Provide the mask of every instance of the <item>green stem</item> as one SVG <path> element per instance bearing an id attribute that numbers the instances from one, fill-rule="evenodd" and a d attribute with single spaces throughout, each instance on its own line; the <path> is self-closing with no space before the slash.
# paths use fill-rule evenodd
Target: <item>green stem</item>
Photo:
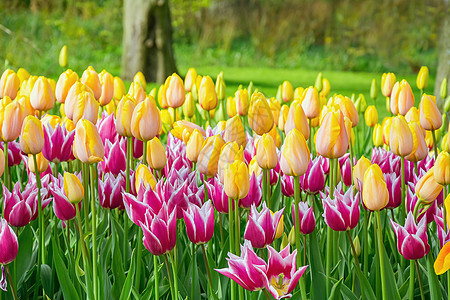
<path id="1" fill-rule="evenodd" d="M 173 272 L 174 288 L 174 295 L 175 299 L 178 299 L 178 284 L 177 267 L 172 257 L 172 268 Z M 176 251 L 176 247 L 175 246 L 174 251 Z"/>
<path id="2" fill-rule="evenodd" d="M 238 204 L 239 200 L 237 199 L 235 199 L 235 208 L 234 212 L 235 216 L 235 239 L 235 251 L 236 255 L 239 255 L 240 251 L 240 225 L 239 210 L 239 206 Z"/>
<path id="3" fill-rule="evenodd" d="M 437 160 L 438 152 L 437 146 L 437 142 L 435 130 L 430 131 L 432 132 L 433 144 L 434 152 L 434 156 L 435 160 Z"/>
<path id="4" fill-rule="evenodd" d="M 415 282 L 414 273 L 414 268 L 415 268 L 414 264 L 415 260 L 410 260 L 410 274 L 409 291 L 409 299 L 414 299 L 414 280 Z"/>
<path id="5" fill-rule="evenodd" d="M 83 259 L 83 263 L 85 275 L 85 282 L 87 290 L 87 294 L 91 297 L 92 297 L 91 292 L 92 294 L 91 286 L 92 282 L 91 282 L 89 274 L 90 274 L 90 269 L 89 260 L 90 262 L 89 254 L 85 241 L 85 236 L 83 232 L 81 219 L 78 205 L 79 204 L 75 205 L 76 209 L 76 216 L 78 223 L 74 222 L 75 226 L 78 230 L 80 237 L 81 245 L 82 243 L 81 250 Z"/>
<path id="6" fill-rule="evenodd" d="M 326 275 L 329 279 L 331 276 L 332 261 L 333 249 L 333 231 L 328 225 L 327 227 L 327 232 L 326 265 Z M 334 159 L 330 159 L 330 164 L 329 162 L 330 167 L 329 174 L 329 183 L 330 189 L 329 193 L 330 199 L 334 197 L 335 172 L 334 171 Z M 331 281 L 327 279 L 326 284 L 327 296 L 329 296 L 331 291 Z"/>
<path id="7" fill-rule="evenodd" d="M 214 299 L 216 299 L 217 298 L 213 288 L 212 281 L 211 273 L 205 248 L 204 244 L 201 245 L 201 246 L 205 263 L 206 268 L 208 277 L 208 281 L 211 291 L 212 294 Z"/>
<path id="8" fill-rule="evenodd" d="M 33 153 L 33 158 L 35 170 L 36 183 L 38 188 L 38 213 L 39 235 L 39 244 L 38 253 L 37 276 L 37 280 L 36 284 L 40 282 L 40 278 L 41 264 L 45 264 L 45 250 L 44 223 L 42 206 L 41 191 L 41 178 L 38 167 L 37 160 L 37 155 Z"/>
<path id="9" fill-rule="evenodd" d="M 176 108 L 173 108 L 173 124 L 177 121 L 176 118 Z"/>
<path id="10" fill-rule="evenodd" d="M 148 141 L 144 141 L 143 144 L 143 155 L 142 162 L 145 166 L 147 163 L 147 149 Z"/>
<path id="11" fill-rule="evenodd" d="M 10 181 L 11 183 L 10 176 L 10 169 L 8 165 L 8 142 L 4 142 L 4 149 L 5 163 L 4 178 L 4 182 L 7 188 L 11 191 L 11 190 Z"/>
<path id="12" fill-rule="evenodd" d="M 218 213 L 219 221 L 220 237 L 220 244 L 222 248 L 224 244 L 224 240 L 223 225 L 222 214 L 220 213 Z"/>
<path id="13" fill-rule="evenodd" d="M 366 209 L 364 209 L 364 252 L 364 273 L 367 278 L 368 274 L 368 267 L 369 269 L 368 258 L 369 251 L 368 244 L 368 217 L 367 215 L 368 213 Z"/>
<path id="14" fill-rule="evenodd" d="M 8 265 L 3 266 L 5 267 L 7 274 L 13 296 L 14 300 L 18 300 L 19 299 L 17 295 L 17 294 L 12 277 L 10 272 L 9 267 Z"/>
<path id="15" fill-rule="evenodd" d="M 85 164 L 81 164 L 82 173 L 83 181 L 83 188 L 85 192 L 83 204 L 84 213 L 85 229 L 86 232 L 89 232 L 89 224 L 88 220 L 89 216 L 89 199 L 88 192 L 87 192 L 89 188 L 88 184 L 89 180 L 89 170 L 87 170 L 87 166 Z M 79 226 L 82 226 L 82 223 L 80 222 Z"/>
<path id="16" fill-rule="evenodd" d="M 196 251 L 195 246 L 196 246 L 193 242 L 191 246 L 192 254 L 192 273 L 191 290 L 191 299 L 194 299 L 195 283 L 195 271 L 197 267 L 196 256 Z M 157 299 L 159 298 L 154 298 Z"/>
<path id="17" fill-rule="evenodd" d="M 421 299 L 424 300 L 425 298 L 424 293 L 422 280 L 420 275 L 420 271 L 419 267 L 418 262 L 419 261 L 415 260 L 415 264 L 417 273 L 417 275 L 419 282 L 420 291 L 421 295 Z"/>
<path id="18" fill-rule="evenodd" d="M 388 298 L 386 287 L 387 285 L 385 272 L 384 251 L 383 239 L 382 234 L 382 227 L 380 213 L 379 211 L 375 211 L 377 221 L 378 225 L 377 227 L 378 233 L 378 247 L 380 263 L 380 267 L 382 291 L 382 296 L 383 300 L 389 299 Z"/>
<path id="19" fill-rule="evenodd" d="M 352 254 L 354 258 L 355 262 L 355 264 L 360 273 L 362 273 L 362 270 L 361 270 L 358 258 L 354 244 L 349 230 L 347 231 L 346 232 L 351 246 L 352 252 Z"/>
<path id="20" fill-rule="evenodd" d="M 406 193 L 405 174 L 405 159 L 402 155 L 401 160 L 401 200 L 403 204 L 404 202 L 404 212 L 403 216 L 407 215 L 406 214 L 407 208 L 406 197 Z"/>
<path id="21" fill-rule="evenodd" d="M 172 278 L 170 267 L 169 261 L 168 258 L 168 254 L 165 254 L 164 257 L 165 263 L 167 270 L 169 283 L 172 296 L 172 299 L 175 300 L 176 300 L 175 292 L 174 291 L 174 287 L 173 283 Z"/>
<path id="22" fill-rule="evenodd" d="M 138 230 L 136 242 L 137 243 L 135 249 L 136 247 L 137 255 L 137 261 L 140 262 L 142 261 L 142 250 L 143 240 L 142 242 L 143 236 L 143 231 L 139 228 Z M 136 274 L 135 283 L 135 287 L 138 292 L 140 291 L 141 271 L 141 266 L 139 263 L 136 267 Z"/>
<path id="23" fill-rule="evenodd" d="M 314 136 L 312 130 L 312 123 L 311 119 L 308 119 L 308 121 L 309 129 L 310 133 L 308 141 L 308 146 L 311 153 L 313 152 L 312 149 L 312 141 Z"/>
<path id="24" fill-rule="evenodd" d="M 132 139 L 131 137 L 127 137 L 127 153 L 126 174 L 126 192 L 129 193 L 131 189 L 130 175 L 131 159 L 132 161 L 133 149 Z M 128 258 L 128 219 L 127 215 L 124 215 L 124 242 L 123 246 L 124 260 L 125 262 Z"/>
<path id="25" fill-rule="evenodd" d="M 301 266 L 302 265 L 301 258 L 302 260 L 301 251 L 301 245 L 300 228 L 299 209 L 299 205 L 301 194 L 300 183 L 299 178 L 300 177 L 296 176 L 292 179 L 294 179 L 294 206 L 295 204 L 294 211 L 295 215 L 294 218 L 295 222 L 294 227 L 295 237 L 295 241 L 297 252 L 297 266 Z M 302 299 L 306 299 L 306 292 L 305 287 L 304 278 L 300 278 L 300 290 Z M 304 251 L 306 251 L 306 248 L 304 248 Z"/>
<path id="26" fill-rule="evenodd" d="M 92 220 L 92 243 L 93 247 L 92 251 L 93 277 L 93 281 L 94 299 L 98 299 L 98 284 L 97 261 L 98 254 L 97 245 L 97 215 L 96 211 L 95 192 L 95 173 L 96 169 L 93 163 L 90 166 L 90 186 L 91 198 Z"/>
<path id="27" fill-rule="evenodd" d="M 267 179 L 267 170 L 263 169 L 263 183 L 262 181 L 263 187 L 263 197 L 269 209 L 271 209 L 268 197 Z"/>
<path id="28" fill-rule="evenodd" d="M 154 285 L 155 295 L 155 299 L 159 299 L 159 272 L 158 259 L 156 255 L 153 255 L 154 271 L 154 279 L 155 277 Z"/>

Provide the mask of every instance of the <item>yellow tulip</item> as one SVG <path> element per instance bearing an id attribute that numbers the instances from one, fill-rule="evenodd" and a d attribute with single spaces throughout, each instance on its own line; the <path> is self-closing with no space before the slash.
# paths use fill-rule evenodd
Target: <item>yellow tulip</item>
<path id="1" fill-rule="evenodd" d="M 110 101 L 107 105 L 103 106 L 103 111 L 107 113 L 108 115 L 115 114 L 116 108 L 115 101 Z"/>
<path id="2" fill-rule="evenodd" d="M 420 123 L 422 127 L 426 130 L 435 130 L 439 129 L 442 125 L 442 116 L 436 104 L 435 97 L 430 95 L 424 94 L 421 101 L 419 108 L 420 116 Z"/>
<path id="3" fill-rule="evenodd" d="M 84 197 L 84 188 L 79 178 L 75 175 L 71 173 L 65 171 L 64 176 L 64 188 L 65 194 L 68 199 L 71 203 L 76 204 L 82 201 Z"/>
<path id="4" fill-rule="evenodd" d="M 303 87 L 297 87 L 294 91 L 293 100 L 299 100 L 301 101 L 303 99 L 304 89 Z"/>
<path id="5" fill-rule="evenodd" d="M 268 99 L 268 102 L 272 112 L 273 116 L 275 122 L 278 123 L 281 108 L 281 104 L 277 101 L 275 97 L 272 97 Z"/>
<path id="6" fill-rule="evenodd" d="M 283 131 L 285 131 L 285 125 L 289 114 L 290 108 L 286 105 L 284 104 L 281 108 L 278 120 L 278 124 L 277 124 L 279 129 Z"/>
<path id="7" fill-rule="evenodd" d="M 15 99 L 17 95 L 18 90 L 20 86 L 20 80 L 16 73 L 10 69 L 6 69 L 3 73 L 0 79 L 0 98 L 4 98 L 6 96 L 10 97 L 11 99 Z"/>
<path id="8" fill-rule="evenodd" d="M 206 76 L 202 78 L 199 89 L 198 96 L 199 102 L 201 106 L 204 110 L 209 111 L 215 109 L 218 103 L 217 97 L 213 80 L 208 76 Z"/>
<path id="9" fill-rule="evenodd" d="M 126 93 L 125 85 L 124 84 L 121 78 L 116 76 L 115 78 L 114 76 L 114 98 L 117 99 L 122 99 L 122 98 Z"/>
<path id="10" fill-rule="evenodd" d="M 46 114 L 41 118 L 41 122 L 43 126 L 49 125 L 54 129 L 56 126 L 57 125 L 61 123 L 61 119 L 58 115 L 54 115 Z"/>
<path id="11" fill-rule="evenodd" d="M 427 67 L 426 66 L 422 66 L 419 71 L 418 75 L 417 76 L 416 82 L 418 89 L 423 90 L 428 86 L 429 76 L 429 71 Z"/>
<path id="12" fill-rule="evenodd" d="M 145 91 L 141 85 L 137 82 L 132 82 L 128 91 L 128 95 L 135 100 L 136 103 L 142 102 L 146 97 L 147 96 Z"/>
<path id="13" fill-rule="evenodd" d="M 381 82 L 381 86 L 382 94 L 386 97 L 390 97 L 393 87 L 396 82 L 396 78 L 395 74 L 391 73 L 385 73 L 382 75 Z"/>
<path id="14" fill-rule="evenodd" d="M 411 132 L 413 136 L 413 150 L 410 154 L 405 157 L 408 161 L 417 162 L 422 160 L 425 159 L 428 154 L 428 148 L 424 137 L 423 130 L 418 122 L 410 122 L 408 124 L 410 128 Z"/>
<path id="15" fill-rule="evenodd" d="M 225 83 L 223 77 L 223 72 L 220 72 L 216 80 L 215 89 L 217 96 L 218 100 L 222 101 L 223 100 L 225 99 Z"/>
<path id="16" fill-rule="evenodd" d="M 136 106 L 132 98 L 128 96 L 124 96 L 121 100 L 117 108 L 116 117 L 116 125 L 117 133 L 122 136 L 128 137 L 132 137 L 132 122 L 133 112 Z"/>
<path id="17" fill-rule="evenodd" d="M 155 178 L 152 173 L 150 169 L 145 165 L 144 164 L 140 164 L 136 170 L 135 175 L 135 185 L 136 191 L 138 194 L 141 187 L 142 185 L 144 188 L 148 188 L 149 186 L 153 189 L 155 188 L 156 182 Z"/>
<path id="18" fill-rule="evenodd" d="M 375 100 L 376 100 L 376 99 L 378 95 L 378 89 L 377 84 L 375 78 L 374 79 L 373 77 L 371 86 L 370 91 L 370 97 Z"/>
<path id="19" fill-rule="evenodd" d="M 187 92 L 189 93 L 186 95 L 185 103 L 184 101 L 183 108 L 183 112 L 186 117 L 191 118 L 194 116 L 195 112 L 195 101 L 191 92 Z"/>
<path id="20" fill-rule="evenodd" d="M 74 108 L 76 104 L 78 99 L 78 95 L 83 92 L 89 92 L 93 94 L 91 95 L 94 95 L 92 90 L 86 85 L 80 82 L 75 82 L 77 83 L 73 84 L 71 88 L 70 88 L 65 100 L 64 106 L 65 114 L 68 118 L 72 120 L 73 116 Z"/>
<path id="21" fill-rule="evenodd" d="M 262 168 L 260 168 L 257 162 L 257 159 L 255 155 L 250 162 L 248 167 L 249 169 L 249 174 L 251 177 L 254 173 L 256 178 L 262 174 Z"/>
<path id="22" fill-rule="evenodd" d="M 315 144 L 317 153 L 325 157 L 330 158 L 338 158 L 343 156 L 346 152 L 348 148 L 349 144 L 349 138 L 346 131 L 345 126 L 345 122 L 343 113 L 339 110 L 333 107 L 332 107 L 324 117 L 322 123 L 319 128 L 317 132 L 316 142 Z"/>
<path id="23" fill-rule="evenodd" d="M 249 95 L 247 89 L 238 89 L 235 94 L 234 101 L 234 102 L 236 106 L 236 111 L 238 115 L 243 116 L 247 115 L 249 110 Z"/>
<path id="24" fill-rule="evenodd" d="M 401 114 L 401 115 L 405 116 L 409 109 L 414 106 L 415 100 L 410 85 L 404 78 L 401 82 L 397 82 L 394 86 L 392 90 L 390 101 L 390 111 L 395 115 Z"/>
<path id="25" fill-rule="evenodd" d="M 172 135 L 177 138 L 183 141 L 182 137 L 184 130 L 186 130 L 191 134 L 195 129 L 199 130 L 202 134 L 204 137 L 205 135 L 205 131 L 199 126 L 198 125 L 191 122 L 186 121 L 182 120 L 184 121 L 178 121 L 173 124 L 173 128 L 171 131 Z"/>
<path id="26" fill-rule="evenodd" d="M 271 169 L 275 168 L 278 162 L 278 157 L 275 142 L 271 135 L 267 134 L 263 134 L 256 142 L 256 155 L 258 164 L 261 168 L 266 169 Z"/>
<path id="27" fill-rule="evenodd" d="M 366 125 L 369 127 L 374 127 L 378 122 L 378 113 L 376 107 L 373 105 L 370 106 L 369 105 L 364 114 Z"/>
<path id="28" fill-rule="evenodd" d="M 311 86 L 312 87 L 309 87 L 305 90 L 303 99 L 301 104 L 304 111 L 304 113 L 308 119 L 312 119 L 318 117 L 320 114 L 320 105 L 318 92 L 316 88 Z"/>
<path id="29" fill-rule="evenodd" d="M 36 157 L 38 172 L 41 173 L 45 172 L 48 169 L 49 165 L 49 161 L 43 156 L 42 152 L 36 155 Z M 28 161 L 27 163 L 29 171 L 33 173 L 36 173 L 34 157 L 34 155 L 29 154 L 28 157 Z"/>
<path id="30" fill-rule="evenodd" d="M 324 98 L 328 97 L 329 93 L 331 89 L 331 86 L 328 80 L 329 79 L 323 78 L 322 84 L 323 84 L 322 90 L 320 92 L 320 96 L 324 97 Z"/>
<path id="31" fill-rule="evenodd" d="M 99 75 L 99 77 L 101 85 L 101 95 L 98 101 L 101 106 L 104 106 L 110 103 L 113 98 L 114 94 L 114 77 L 109 73 L 105 70 L 103 70 Z"/>
<path id="32" fill-rule="evenodd" d="M 225 128 L 223 135 L 225 142 L 237 142 L 238 145 L 241 146 L 245 147 L 247 143 L 246 135 L 244 127 L 241 120 L 239 116 L 235 116 L 227 120 Z"/>
<path id="33" fill-rule="evenodd" d="M 137 104 L 133 110 L 131 120 L 131 132 L 134 137 L 142 141 L 149 141 L 158 135 L 161 130 L 161 118 L 159 109 L 157 108 L 155 100 L 151 96 L 147 96 L 145 100 Z"/>
<path id="34" fill-rule="evenodd" d="M 352 174 L 354 187 L 358 190 L 360 190 L 359 182 L 362 185 L 364 181 L 364 176 L 368 168 L 372 165 L 371 161 L 366 158 L 363 155 L 357 162 L 357 163 L 353 168 Z"/>
<path id="35" fill-rule="evenodd" d="M 227 114 L 229 118 L 233 117 L 233 116 L 237 115 L 236 105 L 235 100 L 235 98 L 230 96 L 230 97 L 227 98 L 226 106 L 227 110 Z"/>
<path id="36" fill-rule="evenodd" d="M 146 85 L 146 80 L 144 74 L 142 72 L 138 71 L 135 75 L 133 79 L 133 82 L 136 82 L 140 84 L 144 90 L 145 91 L 147 86 Z"/>
<path id="37" fill-rule="evenodd" d="M 419 110 L 415 107 L 411 107 L 410 109 L 405 116 L 405 119 L 409 122 L 420 122 L 420 114 Z"/>
<path id="38" fill-rule="evenodd" d="M 301 104 L 298 100 L 295 100 L 291 105 L 284 127 L 285 131 L 285 134 L 287 134 L 294 128 L 295 128 L 301 132 L 305 138 L 305 139 L 309 139 L 310 133 L 310 131 L 307 118 L 304 112 L 303 108 Z"/>
<path id="39" fill-rule="evenodd" d="M 152 140 L 148 141 L 147 146 L 147 161 L 150 167 L 155 170 L 160 170 L 164 168 L 167 162 L 167 157 L 165 149 L 160 140 L 156 137 L 155 136 Z"/>
<path id="40" fill-rule="evenodd" d="M 372 211 L 378 211 L 384 208 L 388 203 L 389 199 L 389 195 L 386 183 L 382 173 L 381 168 L 376 164 L 374 164 L 369 167 L 365 173 L 363 183 L 363 188 L 362 195 L 364 203 L 367 208 Z"/>
<path id="41" fill-rule="evenodd" d="M 53 108 L 55 104 L 54 94 L 48 79 L 42 76 L 40 76 L 34 85 L 30 95 L 30 102 L 34 109 L 41 111 L 47 111 Z"/>
<path id="42" fill-rule="evenodd" d="M 309 150 L 304 136 L 294 127 L 286 136 L 281 152 L 280 161 L 280 167 L 284 174 L 291 176 L 299 176 L 303 175 L 306 171 L 310 160 L 310 150 Z"/>
<path id="43" fill-rule="evenodd" d="M 60 75 L 56 85 L 55 92 L 56 100 L 60 103 L 65 103 L 66 98 L 69 91 L 72 86 L 78 81 L 79 77 L 77 73 L 69 69 L 68 69 Z"/>
<path id="44" fill-rule="evenodd" d="M 284 102 L 290 102 L 293 98 L 293 94 L 294 92 L 292 84 L 288 81 L 284 81 L 282 84 L 281 88 L 282 94 L 282 98 Z"/>
<path id="45" fill-rule="evenodd" d="M 403 157 L 409 155 L 413 151 L 414 147 L 414 142 L 412 133 L 405 118 L 401 115 L 393 118 L 389 139 L 389 143 L 390 149 L 394 154 Z"/>
<path id="46" fill-rule="evenodd" d="M 227 165 L 232 163 L 236 160 L 244 161 L 243 151 L 243 147 L 241 147 L 235 142 L 229 142 L 224 144 L 220 152 L 220 154 L 218 162 L 218 176 L 221 182 L 224 183 L 224 172 L 227 166 Z"/>
<path id="47" fill-rule="evenodd" d="M 72 119 L 75 125 L 77 124 L 80 119 L 85 119 L 90 121 L 95 125 L 98 119 L 99 103 L 95 99 L 92 93 L 88 92 L 89 91 L 85 91 L 78 94 L 77 99 L 72 114 L 73 114 Z"/>
<path id="48" fill-rule="evenodd" d="M 16 100 L 5 106 L 2 112 L 3 116 L 3 120 L 0 125 L 1 125 L 1 132 L 2 140 L 7 142 L 11 142 L 17 139 L 20 136 L 23 120 L 25 116 L 24 114 L 24 110 L 21 104 Z"/>
<path id="49" fill-rule="evenodd" d="M 438 255 L 434 264 L 434 272 L 435 270 L 436 275 L 441 275 L 448 271 L 450 268 L 450 241 L 443 246 Z"/>
<path id="50" fill-rule="evenodd" d="M 175 73 L 174 73 L 167 79 L 165 85 L 166 93 L 166 98 L 168 106 L 173 108 L 177 108 L 183 105 L 185 100 L 185 90 L 182 79 Z"/>
<path id="51" fill-rule="evenodd" d="M 438 196 L 444 187 L 436 181 L 434 175 L 435 170 L 437 166 L 433 166 L 430 170 L 428 170 L 426 174 L 421 177 L 415 186 L 415 192 L 417 196 L 423 203 L 428 204 L 432 203 Z"/>
<path id="52" fill-rule="evenodd" d="M 23 95 L 29 97 L 36 81 L 37 81 L 38 77 L 39 76 L 30 76 L 27 80 L 23 81 L 21 85 L 18 93 L 16 97 Z"/>
<path id="53" fill-rule="evenodd" d="M 216 135 L 207 138 L 203 147 L 199 154 L 197 162 L 197 167 L 200 172 L 206 176 L 211 177 L 216 176 L 218 169 L 218 162 L 220 154 L 222 147 L 225 143 L 220 135 Z"/>
<path id="54" fill-rule="evenodd" d="M 440 184 L 443 185 L 449 185 L 450 183 L 450 154 L 446 151 L 442 151 L 438 156 L 434 166 L 434 173 L 433 171 L 435 181 Z"/>
<path id="55" fill-rule="evenodd" d="M 236 160 L 231 164 L 229 164 L 225 170 L 224 179 L 224 189 L 227 196 L 233 199 L 241 199 L 247 196 L 250 187 L 249 182 L 249 172 L 246 164 L 240 160 Z"/>
<path id="56" fill-rule="evenodd" d="M 66 68 L 68 64 L 68 60 L 67 47 L 65 44 L 61 49 L 60 51 L 59 58 L 59 64 L 62 68 Z"/>
<path id="57" fill-rule="evenodd" d="M 193 68 L 191 68 L 187 71 L 184 83 L 185 88 L 186 92 L 191 92 L 194 84 L 197 77 L 197 73 L 195 69 Z"/>
<path id="58" fill-rule="evenodd" d="M 343 95 L 336 95 L 338 96 L 334 97 L 333 103 L 337 105 L 338 105 L 344 116 L 350 119 L 352 123 L 352 127 L 356 127 L 358 125 L 359 121 L 359 115 L 354 104 L 353 103 L 350 98 L 342 96 Z"/>
<path id="59" fill-rule="evenodd" d="M 94 96 L 97 100 L 100 98 L 101 94 L 101 83 L 98 74 L 92 66 L 89 66 L 83 73 L 80 81 L 88 86 L 92 91 Z"/>
<path id="60" fill-rule="evenodd" d="M 74 156 L 82 162 L 88 164 L 97 163 L 103 160 L 105 154 L 105 150 L 100 136 L 95 125 L 91 122 L 89 120 L 81 119 L 76 125 L 74 141 L 73 148 L 73 152 Z"/>
<path id="61" fill-rule="evenodd" d="M 389 146 L 391 129 L 393 120 L 393 117 L 385 117 L 383 120 L 382 124 L 383 136 L 383 140 L 385 145 Z"/>
<path id="62" fill-rule="evenodd" d="M 384 142 L 383 141 L 383 129 L 381 125 L 379 124 L 377 124 L 374 126 L 372 140 L 375 147 L 379 147 L 383 146 Z"/>
<path id="63" fill-rule="evenodd" d="M 22 151 L 27 154 L 37 154 L 41 152 L 44 146 L 44 137 L 42 124 L 40 120 L 33 116 L 27 116 L 24 120 L 22 125 L 20 137 L 20 146 Z"/>
<path id="64" fill-rule="evenodd" d="M 62 122 L 65 127 L 68 131 L 72 131 L 75 130 L 75 126 L 72 120 L 71 120 L 66 117 L 64 118 L 63 118 Z"/>
<path id="65" fill-rule="evenodd" d="M 271 130 L 266 134 L 270 135 L 273 139 L 276 147 L 279 148 L 281 147 L 281 137 L 276 127 L 277 126 L 273 126 Z"/>
<path id="66" fill-rule="evenodd" d="M 17 74 L 18 77 L 20 81 L 20 85 L 21 84 L 25 81 L 29 79 L 30 75 L 28 71 L 27 70 L 23 68 L 19 68 L 16 74 Z M 445 98 L 444 96 L 443 98 Z"/>
<path id="67" fill-rule="evenodd" d="M 190 133 L 188 137 L 185 141 L 186 147 L 186 155 L 188 159 L 192 162 L 197 162 L 198 157 L 203 147 L 205 140 L 203 136 L 199 130 L 198 129 L 194 129 L 192 133 Z"/>
<path id="68" fill-rule="evenodd" d="M 271 111 L 270 107 L 266 99 L 262 93 L 257 92 L 252 95 L 251 102 L 248 115 L 248 120 L 250 127 L 259 135 L 263 135 L 261 134 L 267 133 L 271 130 L 274 124 L 273 115 Z"/>

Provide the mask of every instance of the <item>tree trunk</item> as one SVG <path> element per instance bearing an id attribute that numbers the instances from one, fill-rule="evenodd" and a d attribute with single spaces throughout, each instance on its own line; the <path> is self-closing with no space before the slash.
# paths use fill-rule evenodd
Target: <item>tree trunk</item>
<path id="1" fill-rule="evenodd" d="M 137 71 L 142 71 L 147 81 L 163 83 L 167 76 L 177 71 L 172 45 L 172 31 L 171 18 L 168 0 L 124 0 L 123 34 L 122 65 L 122 78 L 128 80 L 132 80 Z"/>
<path id="2" fill-rule="evenodd" d="M 445 77 L 449 83 L 450 79 L 450 15 L 449 17 L 450 12 L 449 1 L 447 0 L 445 3 L 445 10 L 444 16 L 442 22 L 440 35 L 438 49 L 439 49 L 438 60 L 438 64 L 435 85 L 434 90 L 434 94 L 436 97 L 437 102 L 441 110 L 442 110 L 444 98 L 443 100 L 440 96 L 440 87 L 442 82 Z"/>

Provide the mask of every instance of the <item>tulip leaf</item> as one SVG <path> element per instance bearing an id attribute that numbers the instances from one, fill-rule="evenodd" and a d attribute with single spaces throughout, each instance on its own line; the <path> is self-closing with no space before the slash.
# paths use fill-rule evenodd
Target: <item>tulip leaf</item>
<path id="1" fill-rule="evenodd" d="M 371 286 L 369 281 L 359 269 L 355 267 L 354 270 L 360 282 L 361 286 L 361 290 L 364 294 L 365 295 L 365 299 L 371 299 L 375 300 L 377 299 Z"/>
<path id="2" fill-rule="evenodd" d="M 329 297 L 327 298 L 330 300 L 340 299 L 341 293 L 341 288 L 343 280 L 343 277 L 337 281 L 333 286 Z"/>
<path id="3" fill-rule="evenodd" d="M 131 261 L 130 269 L 129 269 L 126 280 L 123 286 L 120 296 L 119 300 L 125 300 L 130 299 L 130 297 L 132 290 L 134 276 L 136 267 L 136 252 L 133 250 Z"/>
<path id="4" fill-rule="evenodd" d="M 384 263 L 385 267 L 386 285 L 387 294 L 391 297 L 395 299 L 400 299 L 400 296 L 398 288 L 396 282 L 393 269 L 392 270 L 392 265 L 384 247 L 383 245 L 383 251 L 382 255 L 384 255 Z"/>
<path id="5" fill-rule="evenodd" d="M 326 279 L 321 257 L 320 255 L 321 251 L 317 239 L 317 234 L 314 230 L 310 235 L 310 252 L 309 254 L 311 267 L 311 299 L 326 299 L 326 291 L 324 288 L 326 285 Z"/>
<path id="6" fill-rule="evenodd" d="M 427 256 L 427 263 L 428 277 L 428 281 L 430 293 L 430 299 L 433 300 L 442 299 L 442 295 L 441 290 L 437 276 L 434 270 L 432 254 L 432 252 L 430 252 Z"/>
<path id="7" fill-rule="evenodd" d="M 69 273 L 62 258 L 61 257 L 60 248 L 55 245 L 55 239 L 52 239 L 53 257 L 53 262 L 56 269 L 56 272 L 62 292 L 64 299 L 71 300 L 75 300 L 80 298 L 68 274 Z"/>
<path id="8" fill-rule="evenodd" d="M 41 266 L 41 270 L 40 277 L 43 288 L 46 294 L 51 296 L 52 294 L 53 296 L 52 279 L 52 270 L 50 266 L 46 264 L 42 265 Z"/>
<path id="9" fill-rule="evenodd" d="M 118 237 L 115 231 L 115 226 L 112 226 L 112 232 L 113 230 L 112 237 L 113 241 L 112 254 L 112 273 L 114 278 L 114 282 L 112 288 L 112 295 L 119 295 L 122 287 L 126 279 L 125 274 L 123 267 L 122 256 Z"/>
<path id="10" fill-rule="evenodd" d="M 18 254 L 14 262 L 16 271 L 16 277 L 19 279 L 16 286 L 20 287 L 25 279 L 28 273 L 35 263 L 37 254 L 37 247 L 34 252 L 33 250 L 34 237 L 33 232 L 30 226 L 23 227 L 23 229 L 18 238 L 19 246 L 18 250 Z"/>
<path id="11" fill-rule="evenodd" d="M 279 210 L 280 209 L 281 199 L 281 182 L 282 181 L 278 180 L 274 190 L 271 196 L 271 207 L 274 212 Z"/>

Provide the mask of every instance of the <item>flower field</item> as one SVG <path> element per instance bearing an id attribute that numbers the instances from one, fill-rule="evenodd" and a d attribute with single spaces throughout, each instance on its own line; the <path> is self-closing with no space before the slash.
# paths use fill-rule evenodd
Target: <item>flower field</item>
<path id="1" fill-rule="evenodd" d="M 415 82 L 409 82 L 392 73 L 384 73 L 372 81 L 370 97 L 333 94 L 333 82 L 319 73 L 312 86 L 297 87 L 282 78 L 276 94 L 264 95 L 257 84 L 240 85 L 237 90 L 226 92 L 226 74 L 221 72 L 215 79 L 189 68 L 183 80 L 178 74 L 170 75 L 162 85 L 152 89 L 140 71 L 130 84 L 104 70 L 99 73 L 90 66 L 81 75 L 67 68 L 67 48 L 62 49 L 59 63 L 64 69 L 57 81 L 41 76 L 30 75 L 25 69 L 4 70 L 0 80 L 0 126 L 1 132 L 0 169 L 3 192 L 0 223 L 0 299 L 325 299 L 448 299 L 450 283 L 450 213 L 450 141 L 447 114 L 450 108 L 446 81 L 442 81 L 440 97 L 447 100 L 440 110 L 435 95 L 428 94 L 429 68 L 421 67 Z"/>

